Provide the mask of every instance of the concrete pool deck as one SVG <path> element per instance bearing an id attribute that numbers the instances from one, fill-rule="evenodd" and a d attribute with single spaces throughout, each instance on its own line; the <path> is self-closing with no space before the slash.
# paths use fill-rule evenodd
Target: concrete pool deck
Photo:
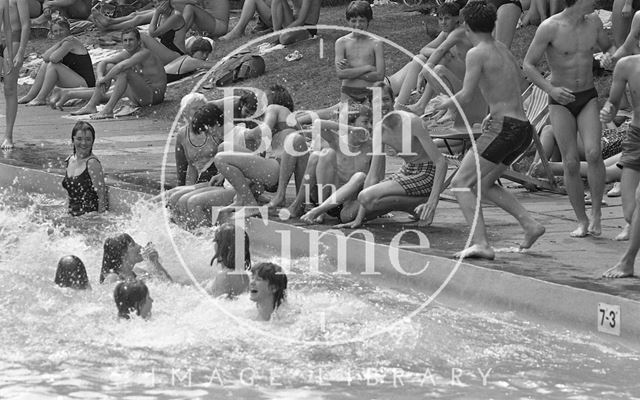
<path id="1" fill-rule="evenodd" d="M 627 317 L 622 329 L 634 327 L 625 334 L 627 340 L 640 342 L 640 323 L 636 317 L 640 311 L 640 278 L 605 280 L 599 277 L 604 270 L 614 265 L 627 246 L 627 242 L 617 242 L 612 239 L 624 225 L 620 198 L 605 198 L 609 205 L 603 208 L 603 233 L 601 237 L 571 238 L 568 234 L 575 226 L 574 216 L 567 197 L 549 192 L 529 192 L 514 186 L 513 190 L 520 201 L 547 230 L 530 251 L 523 253 L 511 252 L 507 249 L 517 246 L 522 234 L 515 220 L 494 206 L 484 206 L 484 213 L 492 245 L 499 250 L 494 261 L 468 260 L 463 264 L 479 274 L 488 269 L 494 272 L 484 274 L 507 284 L 511 276 L 534 278 L 536 295 L 528 300 L 524 293 L 521 303 L 544 301 L 546 289 L 550 289 L 548 301 L 572 304 L 583 294 L 595 299 L 605 299 L 608 304 L 628 304 L 632 309 L 623 310 L 622 314 Z M 160 174 L 165 145 L 170 126 L 167 121 L 127 117 L 122 119 L 103 121 L 92 121 L 98 134 L 94 152 L 101 159 L 109 186 L 149 193 L 157 193 L 160 186 Z M 70 132 L 76 121 L 61 117 L 68 114 L 45 107 L 30 107 L 20 106 L 14 136 L 17 146 L 14 151 L 1 153 L 0 163 L 63 175 L 63 160 L 71 153 Z M 423 230 L 430 242 L 430 249 L 415 250 L 448 265 L 452 263 L 451 255 L 462 248 L 470 232 L 456 203 L 441 200 L 433 226 Z M 398 232 L 416 227 L 403 213 L 393 213 L 394 217 L 375 220 L 367 225 L 378 244 L 388 244 Z M 585 305 L 584 315 L 592 321 L 587 323 L 595 330 L 597 317 L 595 306 Z M 5 186 L 14 180 L 8 176 L 17 169 L 7 167 L 0 170 L 0 187 Z M 171 152 L 167 166 L 167 182 L 175 183 L 175 169 Z M 544 281 L 579 290 L 558 291 L 560 298 L 551 294 L 558 285 L 543 285 Z M 331 225 L 309 226 L 305 230 L 329 230 Z M 507 286 L 502 296 L 517 296 L 518 292 Z M 416 236 L 406 235 L 401 243 L 410 243 Z M 59 181 L 56 177 L 46 186 L 59 187 Z M 291 201 L 294 189 L 290 186 L 287 199 Z M 300 221 L 287 221 L 291 225 L 302 227 Z M 0 102 L 0 113 L 4 112 L 4 98 Z M 583 293 L 574 298 L 571 293 Z M 510 182 L 504 181 L 505 185 L 512 186 Z"/>

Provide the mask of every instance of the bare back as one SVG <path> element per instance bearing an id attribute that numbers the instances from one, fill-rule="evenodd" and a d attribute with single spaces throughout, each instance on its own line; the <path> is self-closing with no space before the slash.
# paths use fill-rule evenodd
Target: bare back
<path id="1" fill-rule="evenodd" d="M 514 57 L 503 43 L 495 40 L 481 42 L 468 53 L 473 60 L 478 59 L 481 68 L 479 86 L 482 94 L 489 106 L 490 114 L 494 117 L 501 117 L 506 116 L 522 120 L 527 120 L 523 107 L 519 82 L 522 78 L 522 72 Z"/>

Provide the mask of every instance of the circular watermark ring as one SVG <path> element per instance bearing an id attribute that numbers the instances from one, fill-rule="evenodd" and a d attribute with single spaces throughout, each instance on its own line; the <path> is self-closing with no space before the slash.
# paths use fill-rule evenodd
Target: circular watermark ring
<path id="1" fill-rule="evenodd" d="M 268 40 L 283 33 L 301 31 L 313 28 L 323 31 L 335 31 L 365 35 L 382 42 L 402 52 L 414 61 L 419 62 L 440 85 L 452 99 L 464 123 L 465 128 L 470 138 L 471 148 L 475 155 L 476 176 L 480 177 L 481 173 L 477 148 L 471 126 L 461 106 L 449 88 L 439 76 L 418 57 L 405 48 L 388 39 L 363 30 L 334 25 L 317 25 L 313 26 L 293 27 L 270 33 L 248 41 L 224 57 L 199 80 L 190 93 L 196 93 L 200 88 L 221 65 L 235 55 L 254 45 Z M 407 315 L 387 324 L 384 328 L 374 332 L 344 340 L 300 340 L 293 338 L 277 336 L 265 330 L 260 328 L 260 324 L 256 324 L 249 320 L 239 318 L 220 305 L 218 301 L 212 301 L 221 312 L 244 328 L 263 335 L 275 340 L 287 342 L 293 344 L 302 344 L 312 346 L 332 346 L 350 344 L 367 340 L 382 334 L 392 332 L 398 325 L 412 318 L 426 308 L 444 289 L 455 275 L 462 262 L 462 254 L 457 259 L 455 265 L 437 290 L 417 308 Z M 166 204 L 164 184 L 166 177 L 166 167 L 171 147 L 171 141 L 176 129 L 183 110 L 180 108 L 173 122 L 165 145 L 161 169 L 161 195 L 166 228 L 174 251 L 185 272 L 199 290 L 209 298 L 211 297 L 198 281 L 186 264 L 171 233 L 170 221 L 171 219 Z M 476 187 L 476 208 L 468 237 L 463 248 L 469 247 L 478 222 L 481 199 L 481 187 L 479 178 Z"/>

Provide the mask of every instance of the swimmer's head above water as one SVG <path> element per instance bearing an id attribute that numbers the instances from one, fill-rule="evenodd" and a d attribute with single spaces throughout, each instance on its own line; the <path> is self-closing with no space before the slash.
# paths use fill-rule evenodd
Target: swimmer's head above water
<path id="1" fill-rule="evenodd" d="M 215 253 L 211 261 L 212 266 L 216 260 L 225 267 L 231 270 L 235 270 L 236 266 L 236 229 L 243 231 L 239 233 L 244 237 L 244 250 L 243 265 L 245 270 L 249 270 L 251 267 L 250 244 L 248 234 L 234 224 L 226 223 L 217 228 L 214 238 L 214 242 L 216 246 Z"/>
<path id="2" fill-rule="evenodd" d="M 257 264 L 251 268 L 251 279 L 249 288 L 250 292 L 250 299 L 255 302 L 259 310 L 262 319 L 268 320 L 272 312 L 279 308 L 286 299 L 287 277 L 282 267 L 276 264 L 265 262 Z"/>
<path id="3" fill-rule="evenodd" d="M 153 300 L 149 295 L 149 291 L 145 283 L 140 280 L 130 280 L 118 283 L 114 290 L 114 298 L 118 311 L 118 315 L 120 318 L 129 319 L 131 311 L 135 311 L 137 315 L 147 320 L 151 316 L 151 312 Z"/>
<path id="4" fill-rule="evenodd" d="M 58 263 L 54 281 L 59 287 L 67 287 L 75 289 L 91 289 L 84 264 L 80 258 L 74 255 L 68 255 L 61 258 Z"/>
<path id="5" fill-rule="evenodd" d="M 137 263 L 143 260 L 141 252 L 142 247 L 136 243 L 134 239 L 125 232 L 116 236 L 105 239 L 102 266 L 99 280 L 100 284 L 104 282 L 106 276 L 110 274 L 123 275 L 132 271 L 125 271 L 126 268 L 132 268 Z"/>

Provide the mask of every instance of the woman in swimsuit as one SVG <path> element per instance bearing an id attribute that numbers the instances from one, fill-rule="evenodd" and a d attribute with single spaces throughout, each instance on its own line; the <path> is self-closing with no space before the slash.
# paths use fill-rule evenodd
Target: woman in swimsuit
<path id="1" fill-rule="evenodd" d="M 37 106 L 47 104 L 46 100 L 50 93 L 56 86 L 66 88 L 95 87 L 95 77 L 90 55 L 82 42 L 70 34 L 70 24 L 65 18 L 57 18 L 51 24 L 51 34 L 60 41 L 47 50 L 43 55 L 43 62 L 38 71 L 34 83 L 27 94 L 19 100 L 19 104 L 26 104 L 30 106 Z"/>
<path id="2" fill-rule="evenodd" d="M 107 194 L 102 167 L 99 161 L 91 151 L 95 140 L 95 131 L 92 125 L 83 121 L 78 121 L 72 129 L 72 140 L 75 152 L 66 161 L 67 165 L 65 177 L 62 184 L 69 194 L 69 211 L 72 216 L 77 216 L 92 212 L 104 212 L 107 208 Z"/>
<path id="3" fill-rule="evenodd" d="M 164 66 L 177 58 L 186 54 L 185 40 L 187 28 L 184 20 L 181 14 L 172 7 L 169 0 L 155 0 L 156 7 L 149 27 L 149 34 L 140 34 L 145 47 L 157 55 Z"/>

